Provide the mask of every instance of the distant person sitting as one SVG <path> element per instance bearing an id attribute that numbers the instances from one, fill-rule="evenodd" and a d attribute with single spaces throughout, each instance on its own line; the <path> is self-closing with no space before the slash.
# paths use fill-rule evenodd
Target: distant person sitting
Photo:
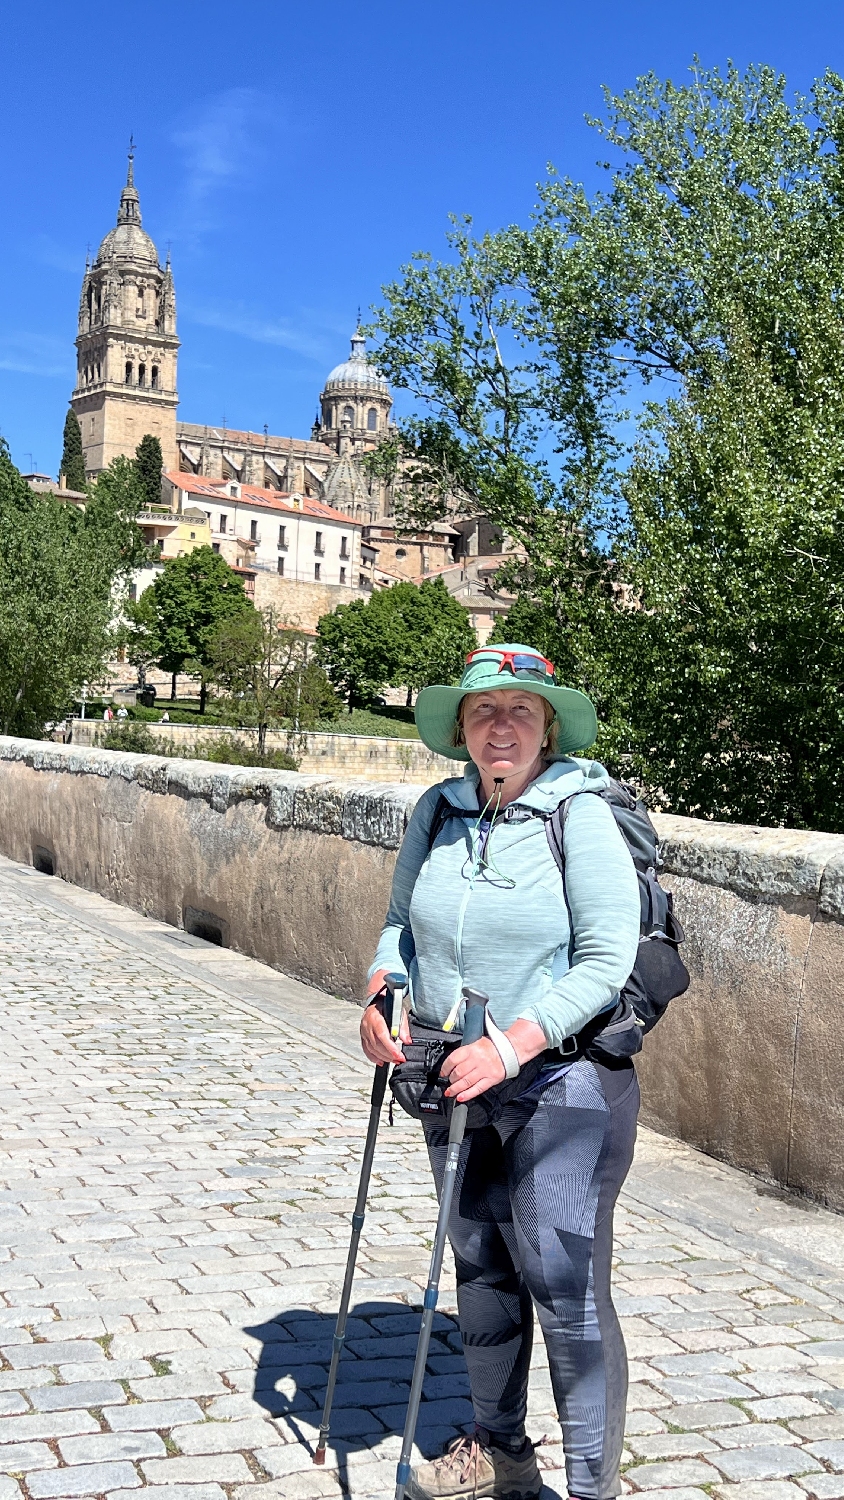
<path id="1" fill-rule="evenodd" d="M 161 718 L 160 723 L 169 723 L 170 719 L 169 712 L 165 710 Z"/>
<path id="2" fill-rule="evenodd" d="M 128 710 L 124 704 L 118 707 L 116 718 L 119 720 L 124 720 L 128 718 Z"/>

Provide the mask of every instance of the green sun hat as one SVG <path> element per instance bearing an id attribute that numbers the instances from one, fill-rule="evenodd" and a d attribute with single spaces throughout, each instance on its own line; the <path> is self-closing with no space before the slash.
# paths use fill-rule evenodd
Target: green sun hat
<path id="1" fill-rule="evenodd" d="M 556 684 L 553 665 L 533 648 L 519 644 L 503 644 L 478 648 L 469 654 L 458 686 L 433 685 L 420 691 L 415 708 L 415 718 L 420 737 L 429 749 L 450 759 L 467 761 L 471 758 L 465 745 L 455 746 L 454 739 L 459 704 L 466 693 L 512 689 L 534 692 L 553 705 L 558 728 L 557 757 L 588 748 L 597 736 L 597 717 L 592 703 L 582 691 Z"/>

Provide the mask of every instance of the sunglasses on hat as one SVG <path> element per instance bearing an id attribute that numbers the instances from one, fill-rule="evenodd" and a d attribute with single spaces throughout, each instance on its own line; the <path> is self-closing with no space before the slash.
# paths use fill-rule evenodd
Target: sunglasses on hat
<path id="1" fill-rule="evenodd" d="M 497 663 L 499 674 L 508 668 L 513 676 L 523 676 L 546 682 L 554 682 L 554 664 L 537 653 L 532 654 L 502 650 L 492 647 L 480 647 L 467 654 L 466 659 L 467 665 L 482 661 Z"/>

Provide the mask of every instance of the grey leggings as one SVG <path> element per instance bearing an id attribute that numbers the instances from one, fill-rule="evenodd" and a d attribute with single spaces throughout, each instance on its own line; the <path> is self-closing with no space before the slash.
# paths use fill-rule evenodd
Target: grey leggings
<path id="1" fill-rule="evenodd" d="M 489 1431 L 517 1438 L 524 1432 L 535 1307 L 548 1352 L 552 1386 L 562 1428 L 570 1494 L 588 1500 L 608 1500 L 618 1494 L 627 1387 L 627 1357 L 610 1290 L 613 1207 L 632 1160 L 639 1103 L 638 1083 L 632 1065 L 614 1071 L 581 1059 L 564 1070 L 544 1070 L 530 1090 L 506 1107 L 497 1124 L 467 1134 L 462 1149 L 449 1232 L 457 1269 L 459 1316 L 476 1422 Z M 425 1127 L 429 1154 L 439 1191 L 446 1152 L 447 1130 Z"/>

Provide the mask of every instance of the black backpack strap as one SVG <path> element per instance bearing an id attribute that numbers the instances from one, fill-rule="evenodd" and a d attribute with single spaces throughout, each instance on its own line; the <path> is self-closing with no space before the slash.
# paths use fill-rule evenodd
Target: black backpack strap
<path id="1" fill-rule="evenodd" d="M 456 806 L 441 792 L 435 806 L 428 834 L 428 854 L 430 854 L 439 835 L 451 818 L 464 818 L 474 816 L 479 816 L 479 810 L 472 810 Z"/>

